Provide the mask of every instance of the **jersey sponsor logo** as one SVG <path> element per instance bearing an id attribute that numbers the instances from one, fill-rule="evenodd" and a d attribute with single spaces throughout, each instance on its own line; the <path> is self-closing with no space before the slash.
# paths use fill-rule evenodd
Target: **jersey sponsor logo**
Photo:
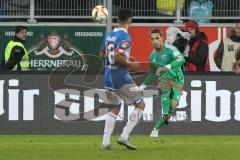
<path id="1" fill-rule="evenodd" d="M 119 45 L 119 48 L 124 49 L 124 50 L 129 48 L 130 45 L 128 41 L 124 40 L 125 41 L 121 41 Z"/>
<path id="2" fill-rule="evenodd" d="M 124 52 L 124 50 L 122 49 L 117 49 L 117 52 L 123 54 Z"/>
<path id="3" fill-rule="evenodd" d="M 165 56 L 164 54 L 161 58 L 163 59 L 161 60 L 166 60 L 167 58 L 166 54 Z M 155 59 L 154 58 L 154 60 L 155 60 Z"/>

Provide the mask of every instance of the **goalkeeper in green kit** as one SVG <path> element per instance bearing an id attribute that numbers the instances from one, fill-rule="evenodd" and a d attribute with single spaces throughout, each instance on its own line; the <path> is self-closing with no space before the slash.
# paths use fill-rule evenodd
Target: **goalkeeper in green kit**
<path id="1" fill-rule="evenodd" d="M 143 83 L 140 87 L 141 90 L 144 90 L 148 85 L 152 85 L 153 81 L 157 79 L 157 84 L 159 91 L 159 95 L 161 95 L 161 100 L 162 114 L 160 117 L 160 119 L 154 127 L 151 133 L 150 137 L 158 137 L 159 128 L 165 124 L 169 123 L 170 118 L 179 102 L 180 97 L 181 95 L 182 87 L 184 84 L 184 77 L 182 72 L 181 65 L 184 64 L 185 60 L 184 58 L 177 48 L 167 43 L 163 43 L 163 39 L 161 31 L 158 29 L 154 29 L 150 31 L 149 36 L 154 49 L 151 54 L 149 58 L 150 63 L 151 67 L 149 72 L 146 78 Z"/>

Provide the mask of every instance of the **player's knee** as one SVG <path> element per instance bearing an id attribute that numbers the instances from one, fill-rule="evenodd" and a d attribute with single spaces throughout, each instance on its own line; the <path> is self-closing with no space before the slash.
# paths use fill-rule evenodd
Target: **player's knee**
<path id="1" fill-rule="evenodd" d="M 122 105 L 122 103 L 120 103 L 116 105 L 115 104 L 113 108 L 116 109 L 120 110 Z"/>
<path id="2" fill-rule="evenodd" d="M 158 87 L 160 90 L 165 91 L 169 91 L 169 93 L 171 89 L 171 85 L 168 83 L 166 83 L 161 81 L 160 83 L 159 81 Z"/>
<path id="3" fill-rule="evenodd" d="M 145 103 L 144 102 L 142 103 L 137 106 L 136 107 L 142 110 L 146 109 L 145 108 Z"/>
<path id="4" fill-rule="evenodd" d="M 143 99 L 141 98 L 139 99 L 137 99 L 134 104 L 136 108 L 138 108 L 142 110 L 144 110 L 145 106 L 145 103 Z"/>
<path id="5" fill-rule="evenodd" d="M 167 90 L 163 90 L 161 94 L 161 100 L 165 100 L 168 99 L 169 101 L 170 96 L 170 92 Z"/>
<path id="6" fill-rule="evenodd" d="M 120 111 L 122 103 L 119 104 L 115 105 L 114 105 L 112 110 L 111 111 L 113 114 L 118 115 Z"/>
<path id="7" fill-rule="evenodd" d="M 163 114 L 162 117 L 163 118 L 166 125 L 168 125 L 171 117 L 169 114 Z"/>
<path id="8" fill-rule="evenodd" d="M 170 90 L 163 89 L 161 93 L 163 94 L 161 95 L 170 95 Z"/>
<path id="9" fill-rule="evenodd" d="M 173 107 L 175 109 L 177 105 L 177 102 L 175 100 L 171 100 L 170 104 L 172 109 Z"/>
<path id="10" fill-rule="evenodd" d="M 164 106 L 170 106 L 170 92 L 166 91 L 163 91 L 161 95 L 161 100 L 160 98 L 161 102 L 161 105 Z"/>
<path id="11" fill-rule="evenodd" d="M 111 114 L 112 113 L 117 116 L 118 116 L 120 110 L 114 108 L 114 109 L 111 110 Z"/>

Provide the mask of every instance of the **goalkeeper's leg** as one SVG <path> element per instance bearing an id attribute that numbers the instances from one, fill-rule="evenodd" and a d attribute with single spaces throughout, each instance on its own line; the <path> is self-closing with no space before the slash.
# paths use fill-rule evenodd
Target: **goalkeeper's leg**
<path id="1" fill-rule="evenodd" d="M 170 98 L 171 98 L 170 103 L 169 114 L 171 117 L 174 112 L 176 108 L 176 107 L 179 103 L 179 102 L 181 95 L 181 90 L 180 90 L 177 88 L 173 88 L 172 91 Z"/>
<path id="2" fill-rule="evenodd" d="M 163 113 L 160 119 L 156 125 L 155 124 L 155 128 L 159 129 L 162 125 L 170 123 L 169 122 L 170 118 L 174 112 L 179 102 L 181 94 L 181 91 L 180 90 L 176 88 L 172 88 L 171 94 L 169 96 L 170 99 L 167 101 L 171 103 L 164 103 L 164 100 L 161 100 L 162 104 L 162 113 Z M 166 99 L 169 97 L 166 95 L 165 99 Z M 170 107 L 167 106 L 171 105 L 170 106 Z"/>
<path id="3" fill-rule="evenodd" d="M 164 90 L 163 92 L 162 90 L 161 101 L 162 113 L 159 120 L 155 126 L 156 129 L 159 129 L 164 123 L 168 124 L 168 118 L 170 106 L 170 92 L 166 90 Z"/>
<path id="4" fill-rule="evenodd" d="M 176 102 L 171 100 L 171 103 L 168 114 L 166 114 L 160 115 L 160 118 L 156 125 L 154 127 L 150 135 L 150 137 L 158 137 L 159 130 L 164 124 L 168 124 L 170 122 L 168 122 L 176 107 Z"/>
<path id="5" fill-rule="evenodd" d="M 151 133 L 150 137 L 158 137 L 158 132 L 161 127 L 165 124 L 168 124 L 170 119 L 170 118 L 174 112 L 179 102 L 181 94 L 181 92 L 180 90 L 176 88 L 172 88 L 170 93 L 170 90 L 168 95 L 168 92 L 163 92 L 161 97 L 162 111 L 162 115 L 161 115 L 159 120 L 153 129 L 152 133 Z M 168 101 L 164 101 L 167 100 L 168 98 Z M 170 104 L 170 108 L 169 106 Z"/>
<path id="6" fill-rule="evenodd" d="M 150 137 L 158 137 L 158 133 L 160 126 L 161 128 L 164 124 L 168 124 L 168 123 L 170 116 L 169 117 L 170 102 L 170 94 L 171 88 L 170 84 L 162 82 L 160 82 L 161 84 L 160 83 L 161 95 L 161 99 L 162 115 L 161 113 L 160 118 L 156 125 L 154 127 L 150 135 Z"/>
<path id="7" fill-rule="evenodd" d="M 154 126 L 158 129 L 162 126 L 162 122 L 161 121 L 164 120 L 164 123 L 167 124 L 168 124 L 169 118 L 170 118 L 169 114 L 170 104 L 170 96 L 172 89 L 172 88 L 171 84 L 168 83 L 164 81 L 161 81 L 159 87 L 161 90 L 162 91 L 161 96 L 161 100 L 162 114 L 161 118 L 159 123 L 158 123 L 157 122 L 157 126 Z M 160 124 L 160 126 L 158 125 L 159 124 Z"/>

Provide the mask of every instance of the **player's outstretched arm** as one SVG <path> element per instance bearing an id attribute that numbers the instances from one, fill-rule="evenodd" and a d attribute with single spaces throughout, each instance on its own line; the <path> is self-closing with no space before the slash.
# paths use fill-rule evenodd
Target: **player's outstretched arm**
<path id="1" fill-rule="evenodd" d="M 156 77 L 155 75 L 156 69 L 155 71 L 153 67 L 151 67 L 149 72 L 148 72 L 147 76 L 144 81 L 143 84 L 146 85 L 151 85 L 153 81 Z"/>
<path id="2" fill-rule="evenodd" d="M 127 67 L 133 70 L 138 70 L 139 69 L 139 65 L 138 62 L 135 61 L 135 62 L 128 61 L 124 56 L 125 55 L 119 54 L 115 54 L 114 59 L 115 57 L 115 63 L 116 63 L 122 66 Z"/>
<path id="3" fill-rule="evenodd" d="M 101 49 L 100 48 L 99 54 L 100 58 L 101 58 L 105 59 L 106 57 L 106 53 Z"/>

